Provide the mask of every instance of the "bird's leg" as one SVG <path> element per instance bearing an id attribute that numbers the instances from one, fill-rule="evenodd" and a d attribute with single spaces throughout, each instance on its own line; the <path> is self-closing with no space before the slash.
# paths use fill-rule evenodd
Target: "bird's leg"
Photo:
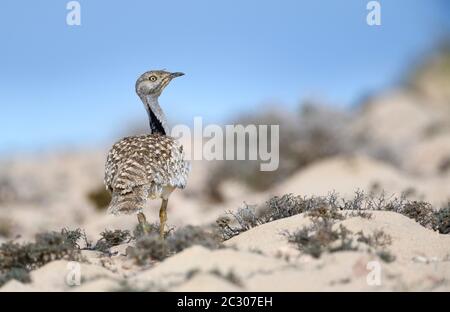
<path id="1" fill-rule="evenodd" d="M 148 223 L 147 223 L 145 215 L 141 212 L 140 211 L 137 215 L 137 218 L 140 225 L 144 234 L 149 234 L 150 230 Z"/>
<path id="2" fill-rule="evenodd" d="M 159 214 L 160 220 L 160 238 L 163 239 L 164 239 L 164 231 L 167 219 L 167 215 L 166 208 L 167 210 L 168 199 L 162 199 L 162 202 Z"/>

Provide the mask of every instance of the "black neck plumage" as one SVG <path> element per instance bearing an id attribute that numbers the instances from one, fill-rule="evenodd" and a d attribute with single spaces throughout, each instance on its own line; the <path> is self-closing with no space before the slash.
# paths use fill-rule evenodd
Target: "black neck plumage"
<path id="1" fill-rule="evenodd" d="M 153 134 L 157 134 L 166 135 L 165 129 L 164 128 L 161 122 L 156 116 L 155 114 L 150 107 L 148 108 L 149 114 L 149 123 L 152 135 Z"/>
<path id="2" fill-rule="evenodd" d="M 145 96 L 140 96 L 143 102 L 148 113 L 149 122 L 150 128 L 152 134 L 156 134 L 167 135 L 167 131 L 165 117 L 164 113 L 159 105 L 157 96 L 147 96 L 143 95 Z"/>

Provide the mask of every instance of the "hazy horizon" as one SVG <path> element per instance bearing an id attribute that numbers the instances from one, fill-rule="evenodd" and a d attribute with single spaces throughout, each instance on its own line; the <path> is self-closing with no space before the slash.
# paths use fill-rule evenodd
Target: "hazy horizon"
<path id="1" fill-rule="evenodd" d="M 146 114 L 134 90 L 135 79 L 146 70 L 158 68 L 186 72 L 185 76 L 173 82 L 162 96 L 161 103 L 171 123 L 180 122 L 190 123 L 194 116 L 202 116 L 206 122 L 223 122 L 241 113 L 259 110 L 265 103 L 279 103 L 288 109 L 294 109 L 303 99 L 314 98 L 330 104 L 345 107 L 354 105 L 365 95 L 389 88 L 399 82 L 414 64 L 433 49 L 450 32 L 449 3 L 443 0 L 382 2 L 382 25 L 369 27 L 366 23 L 366 0 L 339 1 L 257 1 L 214 3 L 202 0 L 187 3 L 182 1 L 159 2 L 139 1 L 116 3 L 101 1 L 81 1 L 81 26 L 66 26 L 66 1 L 41 2 L 5 1 L 0 14 L 0 32 L 2 40 L 0 86 L 0 102 L 2 106 L 0 140 L 0 153 L 7 154 L 45 149 L 87 145 L 110 142 L 133 122 L 143 120 Z"/>

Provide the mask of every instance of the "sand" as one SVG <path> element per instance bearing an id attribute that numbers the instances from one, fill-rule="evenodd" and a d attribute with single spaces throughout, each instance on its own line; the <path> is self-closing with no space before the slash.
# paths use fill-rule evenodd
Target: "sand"
<path id="1" fill-rule="evenodd" d="M 99 253 L 84 254 L 90 263 L 80 263 L 81 284 L 72 286 L 66 283 L 72 268 L 69 262 L 64 260 L 53 261 L 31 273 L 32 282 L 26 285 L 12 280 L 2 287 L 0 291 L 109 291 L 123 289 L 124 285 L 142 291 L 317 291 L 401 291 L 450 290 L 450 236 L 436 233 L 423 227 L 405 216 L 392 212 L 374 211 L 371 219 L 353 217 L 337 222 L 335 226 L 344 225 L 354 233 L 361 231 L 368 235 L 377 230 L 382 230 L 392 237 L 392 244 L 387 248 L 396 258 L 394 262 L 387 263 L 380 259 L 375 253 L 367 251 L 346 251 L 324 254 L 318 259 L 301 253 L 288 242 L 282 231 L 293 231 L 311 222 L 310 218 L 306 217 L 302 214 L 261 225 L 226 241 L 224 249 L 210 250 L 200 246 L 193 246 L 163 261 L 144 269 L 136 268 L 124 255 L 117 256 L 112 261 L 128 267 L 133 273 L 128 275 L 103 261 L 95 261 L 102 258 Z M 380 268 L 380 284 L 370 285 L 370 274 L 373 270 L 370 266 L 373 261 Z"/>

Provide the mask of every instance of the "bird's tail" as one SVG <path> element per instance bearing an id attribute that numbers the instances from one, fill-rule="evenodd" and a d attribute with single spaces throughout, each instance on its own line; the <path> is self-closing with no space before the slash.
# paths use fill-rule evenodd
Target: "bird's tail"
<path id="1" fill-rule="evenodd" d="M 122 214 L 129 214 L 141 212 L 145 206 L 147 199 L 142 190 L 138 189 L 134 189 L 133 191 L 125 194 L 123 194 L 116 192 L 112 192 L 112 199 L 108 208 L 107 212 L 115 215 Z"/>

